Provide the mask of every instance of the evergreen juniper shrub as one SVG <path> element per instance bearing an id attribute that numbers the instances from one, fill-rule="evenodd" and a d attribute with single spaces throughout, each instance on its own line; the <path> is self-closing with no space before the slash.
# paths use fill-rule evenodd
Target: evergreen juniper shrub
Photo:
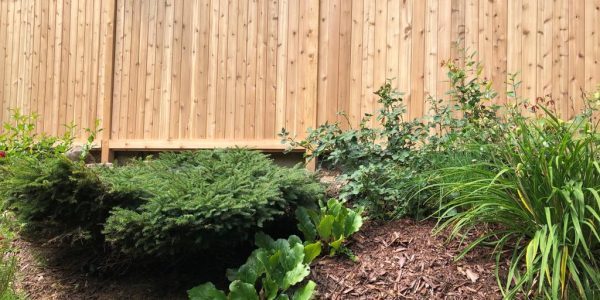
<path id="1" fill-rule="evenodd" d="M 137 160 L 121 167 L 99 169 L 101 181 L 105 184 L 110 197 L 130 200 L 129 204 L 115 208 L 107 219 L 103 232 L 108 242 L 121 251 L 132 256 L 160 256 L 193 252 L 212 247 L 225 247 L 249 240 L 255 232 L 269 223 L 293 214 L 293 207 L 311 205 L 323 194 L 323 188 L 301 168 L 286 169 L 278 167 L 262 153 L 240 149 L 220 150 L 161 154 L 157 159 Z"/>

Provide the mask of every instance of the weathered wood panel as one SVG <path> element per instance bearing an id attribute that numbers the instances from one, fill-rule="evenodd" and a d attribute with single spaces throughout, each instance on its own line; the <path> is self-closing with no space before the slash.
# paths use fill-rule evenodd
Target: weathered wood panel
<path id="1" fill-rule="evenodd" d="M 125 6 L 122 18 L 117 13 L 117 33 L 115 73 L 117 77 L 114 94 L 122 96 L 113 98 L 113 117 L 114 123 L 112 141 L 148 139 L 169 140 L 202 139 L 277 140 L 276 134 L 283 126 L 300 134 L 315 123 L 301 109 L 310 99 L 286 96 L 304 91 L 306 81 L 316 81 L 316 71 L 310 63 L 297 64 L 300 60 L 316 62 L 316 53 L 308 54 L 301 45 L 317 45 L 317 41 L 316 14 L 303 15 L 316 1 L 289 0 L 197 1 L 170 0 L 152 1 L 118 1 L 117 7 Z M 151 105 L 150 90 L 161 88 L 161 105 Z M 157 58 L 161 58 L 164 72 L 154 72 Z M 165 38 L 155 43 L 157 32 Z"/>
<path id="2" fill-rule="evenodd" d="M 112 44 L 112 27 L 108 28 L 115 16 L 105 13 L 113 5 L 111 1 L 93 0 L 87 1 L 65 0 L 1 0 L 0 5 L 0 64 L 3 68 L 0 72 L 0 122 L 8 121 L 11 110 L 18 109 L 25 113 L 35 113 L 39 115 L 38 130 L 54 135 L 64 133 L 66 125 L 73 123 L 77 125 L 76 136 L 82 136 L 84 128 L 92 128 L 97 120 L 102 119 L 102 109 L 105 98 L 106 90 L 100 87 L 112 82 L 112 47 L 104 47 Z"/>
<path id="3" fill-rule="evenodd" d="M 531 99 L 547 96 L 553 97 L 564 117 L 569 117 L 583 108 L 580 89 L 590 90 L 600 83 L 600 25 L 597 18 L 600 13 L 600 0 L 571 1 L 567 0 L 390 0 L 386 1 L 354 0 L 347 6 L 350 11 L 343 13 L 337 0 L 321 0 L 319 54 L 319 102 L 318 119 L 320 123 L 339 120 L 335 113 L 342 108 L 348 113 L 352 124 L 356 125 L 362 114 L 374 111 L 376 98 L 371 94 L 388 79 L 406 96 L 409 117 L 418 117 L 427 112 L 425 98 L 432 96 L 444 98 L 448 85 L 445 71 L 440 66 L 443 61 L 459 57 L 454 44 L 458 42 L 470 51 L 478 51 L 476 57 L 485 67 L 484 76 L 493 80 L 493 86 L 500 94 L 499 103 L 506 103 L 507 75 L 518 72 L 522 84 L 519 90 L 521 96 Z M 350 38 L 342 25 L 349 20 L 351 24 Z M 360 112 L 355 108 L 361 106 Z"/>
<path id="4" fill-rule="evenodd" d="M 301 137 L 308 128 L 324 122 L 343 120 L 336 112 L 344 110 L 355 127 L 363 115 L 377 110 L 377 98 L 373 93 L 388 79 L 406 95 L 407 117 L 418 117 L 427 112 L 426 97 L 444 97 L 449 84 L 440 65 L 446 60 L 457 58 L 456 42 L 474 52 L 486 68 L 484 75 L 493 80 L 493 85 L 500 93 L 499 102 L 504 104 L 507 74 L 520 72 L 520 95 L 530 99 L 548 95 L 554 98 L 564 116 L 569 117 L 582 108 L 581 89 L 592 89 L 600 80 L 600 0 L 422 0 L 64 0 L 0 0 L 0 121 L 8 121 L 10 108 L 40 114 L 38 128 L 50 134 L 62 134 L 65 124 L 76 123 L 79 136 L 99 118 L 105 130 L 101 136 L 103 149 L 190 148 L 214 145 L 246 145 L 276 148 L 277 132 L 283 127 Z"/>

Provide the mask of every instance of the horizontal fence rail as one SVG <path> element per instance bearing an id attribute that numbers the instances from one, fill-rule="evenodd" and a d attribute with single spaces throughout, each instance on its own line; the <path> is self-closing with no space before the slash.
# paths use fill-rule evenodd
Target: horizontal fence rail
<path id="1" fill-rule="evenodd" d="M 77 124 L 79 137 L 99 119 L 103 130 L 100 138 L 105 161 L 113 150 L 136 150 L 189 149 L 240 146 L 269 150 L 283 150 L 276 134 L 283 128 L 301 137 L 308 128 L 330 121 L 341 121 L 338 111 L 347 112 L 351 125 L 357 125 L 363 115 L 377 110 L 377 97 L 372 93 L 388 79 L 406 96 L 409 117 L 420 117 L 428 111 L 426 98 L 433 97 L 444 98 L 449 86 L 442 63 L 460 56 L 455 44 L 478 53 L 475 58 L 484 64 L 484 77 L 492 79 L 494 87 L 500 94 L 498 101 L 504 104 L 507 74 L 518 72 L 522 83 L 518 91 L 525 98 L 552 96 L 565 119 L 583 108 L 581 90 L 591 90 L 600 78 L 600 0 L 238 0 L 0 0 L 0 122 L 9 120 L 10 109 L 39 113 L 38 129 L 50 134 L 62 134 L 69 123 Z"/>

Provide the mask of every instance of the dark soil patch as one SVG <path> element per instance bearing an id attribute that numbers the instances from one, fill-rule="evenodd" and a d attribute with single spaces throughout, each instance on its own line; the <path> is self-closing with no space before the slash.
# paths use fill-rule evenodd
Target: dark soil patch
<path id="1" fill-rule="evenodd" d="M 382 224 L 367 223 L 351 240 L 350 248 L 359 257 L 359 262 L 354 263 L 343 257 L 330 258 L 326 257 L 315 262 L 312 269 L 312 278 L 317 284 L 320 299 L 502 299 L 501 294 L 497 285 L 495 274 L 495 259 L 491 253 L 492 249 L 482 248 L 475 249 L 462 260 L 454 262 L 454 258 L 465 246 L 457 242 L 446 243 L 445 235 L 432 236 L 433 222 L 418 222 L 410 220 L 400 220 Z"/>
<path id="2" fill-rule="evenodd" d="M 109 266 L 105 265 L 99 270 L 95 270 L 89 263 L 100 261 L 107 263 L 107 258 L 95 258 L 80 252 L 54 248 L 46 245 L 38 245 L 21 239 L 14 242 L 17 249 L 18 268 L 16 288 L 30 299 L 133 299 L 187 299 L 186 291 L 196 285 L 210 280 L 223 289 L 228 283 L 225 275 L 227 268 L 239 266 L 250 253 L 250 249 L 241 249 L 234 253 L 221 252 L 220 254 L 207 253 L 194 259 L 187 259 L 180 261 L 174 257 L 170 262 L 166 262 L 137 266 L 132 262 Z"/>

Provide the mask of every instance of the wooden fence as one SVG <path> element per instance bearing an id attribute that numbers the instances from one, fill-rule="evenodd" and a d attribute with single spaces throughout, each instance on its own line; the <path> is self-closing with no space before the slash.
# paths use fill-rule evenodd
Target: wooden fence
<path id="1" fill-rule="evenodd" d="M 223 0 L 0 0 L 0 121 L 8 121 L 9 107 L 40 114 L 39 129 L 51 134 L 64 132 L 63 124 L 73 122 L 81 128 L 91 127 L 96 119 L 101 120 L 103 158 L 108 159 L 111 151 L 133 149 L 211 148 L 237 145 L 272 150 L 282 149 L 276 134 L 282 127 L 301 136 L 307 128 L 338 119 L 337 111 L 347 111 L 352 124 L 357 124 L 363 114 L 375 110 L 377 102 L 373 92 L 389 78 L 406 96 L 410 118 L 421 116 L 427 111 L 425 97 L 443 97 L 448 85 L 442 62 L 458 56 L 454 41 L 479 53 L 477 57 L 485 66 L 484 75 L 494 81 L 494 87 L 501 92 L 498 102 L 507 101 L 504 93 L 507 74 L 519 71 L 523 82 L 519 92 L 530 99 L 551 94 L 566 118 L 582 108 L 580 89 L 592 89 L 600 80 L 600 0 Z"/>

